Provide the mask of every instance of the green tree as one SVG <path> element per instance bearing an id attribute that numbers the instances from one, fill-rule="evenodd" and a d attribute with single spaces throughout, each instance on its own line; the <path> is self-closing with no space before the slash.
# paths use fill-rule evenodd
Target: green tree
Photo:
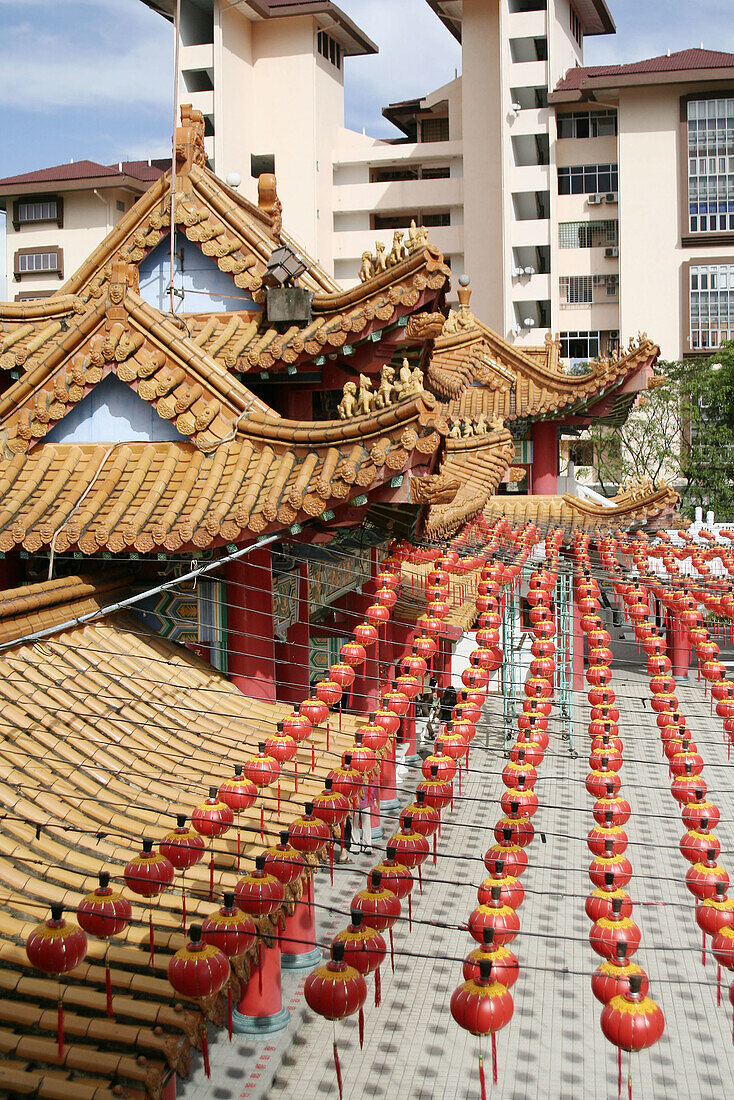
<path id="1" fill-rule="evenodd" d="M 716 351 L 710 359 L 671 365 L 678 388 L 683 427 L 679 464 L 683 486 L 681 495 L 684 513 L 691 516 L 696 506 L 713 510 L 718 520 L 729 521 L 734 519 L 734 341 L 729 341 Z"/>

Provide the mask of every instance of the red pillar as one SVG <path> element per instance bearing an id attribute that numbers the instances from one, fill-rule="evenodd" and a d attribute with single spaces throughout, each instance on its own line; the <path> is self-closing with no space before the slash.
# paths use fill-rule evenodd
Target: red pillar
<path id="1" fill-rule="evenodd" d="M 247 696 L 269 702 L 276 701 L 271 554 L 269 548 L 254 549 L 248 556 L 228 563 L 224 570 L 227 584 L 228 618 L 229 674 L 231 681 Z"/>
<path id="2" fill-rule="evenodd" d="M 382 812 L 398 808 L 399 802 L 397 795 L 395 741 L 393 737 L 391 749 L 382 760 L 380 767 L 380 785 L 381 807 Z"/>
<path id="3" fill-rule="evenodd" d="M 279 937 L 282 966 L 286 969 L 312 968 L 322 961 L 322 951 L 315 946 L 315 911 L 313 873 L 308 873 L 305 877 L 302 899 L 295 903 L 293 914 L 285 919 L 283 934 Z"/>
<path id="4" fill-rule="evenodd" d="M 438 639 L 438 648 L 434 658 L 434 669 L 433 674 L 437 677 L 439 689 L 443 689 L 451 684 L 451 668 L 453 651 L 453 647 L 451 641 L 447 637 L 441 636 Z"/>
<path id="5" fill-rule="evenodd" d="M 303 564 L 298 571 L 297 602 L 298 608 L 296 620 L 288 630 L 285 641 L 275 640 L 276 689 L 278 701 L 297 704 L 310 696 L 310 635 L 307 564 Z"/>
<path id="6" fill-rule="evenodd" d="M 690 644 L 688 638 L 688 631 L 674 616 L 669 614 L 666 633 L 667 637 L 667 650 L 672 663 L 671 673 L 674 678 L 683 680 L 688 678 L 690 659 Z"/>
<path id="7" fill-rule="evenodd" d="M 579 580 L 574 576 L 573 583 L 573 609 L 572 613 L 573 623 L 573 652 L 572 691 L 584 691 L 585 686 L 584 669 L 584 647 L 585 637 L 581 627 L 582 614 L 579 605 Z"/>
<path id="8" fill-rule="evenodd" d="M 540 421 L 532 424 L 531 435 L 533 446 L 532 477 L 532 494 L 556 494 L 558 490 L 559 457 L 557 424 L 552 421 Z"/>
<path id="9" fill-rule="evenodd" d="M 238 1034 L 266 1034 L 281 1030 L 287 1025 L 290 1015 L 282 1002 L 281 971 L 281 952 L 277 939 L 271 948 L 261 944 L 258 965 L 253 967 L 249 980 L 243 991 L 237 1008 L 233 1013 L 233 1031 Z"/>

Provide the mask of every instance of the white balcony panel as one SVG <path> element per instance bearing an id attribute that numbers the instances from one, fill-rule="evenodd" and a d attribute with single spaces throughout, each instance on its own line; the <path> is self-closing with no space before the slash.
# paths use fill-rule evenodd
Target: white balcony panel
<path id="1" fill-rule="evenodd" d="M 549 190 L 550 170 L 549 165 L 527 165 L 523 166 L 512 166 L 510 170 L 509 184 L 512 193 L 525 192 L 543 192 Z"/>
<path id="2" fill-rule="evenodd" d="M 359 211 L 385 211 L 443 209 L 463 205 L 463 177 L 445 179 L 396 181 L 341 185 L 334 188 L 334 211 L 343 213 Z"/>
<path id="3" fill-rule="evenodd" d="M 617 138 L 613 136 L 591 138 L 567 138 L 559 139 L 556 146 L 556 160 L 558 166 L 573 166 L 593 164 L 614 164 L 618 162 Z"/>
<path id="4" fill-rule="evenodd" d="M 516 62 L 509 65 L 507 85 L 511 88 L 529 87 L 533 88 L 547 86 L 547 61 L 530 61 L 528 62 Z"/>
<path id="5" fill-rule="evenodd" d="M 617 274 L 619 270 L 619 258 L 605 258 L 605 247 L 613 247 L 611 246 L 593 248 L 559 249 L 558 254 L 558 277 L 567 276 L 600 275 L 608 275 Z"/>
<path id="6" fill-rule="evenodd" d="M 584 306 L 576 305 L 560 308 L 558 315 L 558 325 L 561 331 L 618 331 L 620 326 L 618 301 L 614 300 L 610 303 L 602 303 Z"/>
<path id="7" fill-rule="evenodd" d="M 363 146 L 354 150 L 337 151 L 333 162 L 335 166 L 357 164 L 400 164 L 406 161 L 420 163 L 428 161 L 447 160 L 463 156 L 463 141 L 456 141 L 409 143 L 394 145 L 385 143 L 377 144 L 366 149 Z"/>
<path id="8" fill-rule="evenodd" d="M 539 38 L 547 35 L 547 11 L 533 11 L 512 13 L 508 15 L 507 29 L 508 37 L 512 39 L 519 38 Z"/>
<path id="9" fill-rule="evenodd" d="M 530 300 L 537 301 L 545 301 L 551 298 L 551 275 L 546 273 L 529 276 L 513 277 L 511 281 L 513 302 Z"/>
<path id="10" fill-rule="evenodd" d="M 589 203 L 589 195 L 558 195 L 557 202 L 557 222 L 612 220 L 618 220 L 619 204 L 603 201 L 597 204 Z"/>
<path id="11" fill-rule="evenodd" d="M 206 116 L 213 116 L 214 112 L 214 91 L 210 91 L 194 92 L 187 92 L 187 102 L 191 104 L 193 108 L 200 111 Z"/>
<path id="12" fill-rule="evenodd" d="M 368 251 L 374 252 L 376 240 L 383 240 L 388 248 L 392 240 L 392 230 L 384 231 L 356 231 L 334 232 L 333 237 L 334 261 L 350 259 L 354 260 L 356 273 L 363 252 Z M 428 229 L 429 242 L 440 250 L 443 254 L 448 256 L 463 255 L 464 249 L 464 226 L 450 226 L 448 227 L 437 227 Z"/>
<path id="13" fill-rule="evenodd" d="M 511 247 L 532 247 L 550 244 L 551 228 L 550 219 L 531 219 L 522 221 L 518 220 L 513 220 L 510 227 L 510 239 L 509 243 Z"/>
<path id="14" fill-rule="evenodd" d="M 547 134 L 550 120 L 550 110 L 546 108 L 528 108 L 520 111 L 510 122 L 509 132 L 511 137 L 539 134 Z"/>
<path id="15" fill-rule="evenodd" d="M 213 64 L 214 50 L 213 43 L 205 43 L 187 46 L 182 46 L 180 52 L 180 66 L 182 71 L 189 70 L 207 70 L 211 73 L 213 69 Z"/>

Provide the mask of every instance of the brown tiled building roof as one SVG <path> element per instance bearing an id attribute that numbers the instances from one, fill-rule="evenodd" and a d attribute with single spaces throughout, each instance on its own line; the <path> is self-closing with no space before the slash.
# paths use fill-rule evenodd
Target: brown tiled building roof
<path id="1" fill-rule="evenodd" d="M 461 525 L 482 512 L 504 476 L 516 452 L 509 430 L 504 427 L 495 427 L 486 434 L 463 439 L 448 439 L 440 473 L 456 480 L 460 487 L 451 503 L 431 506 L 426 523 L 426 534 L 430 536 L 445 536 L 456 531 Z"/>
<path id="2" fill-rule="evenodd" d="M 87 959 L 64 979 L 66 1049 L 62 1063 L 57 1056 L 56 1017 L 59 983 L 30 968 L 23 945 L 32 927 L 46 917 L 51 901 L 60 901 L 73 912 L 83 895 L 95 887 L 98 872 L 106 868 L 119 889 L 124 865 L 139 850 L 142 836 L 158 842 L 174 825 L 176 812 L 188 813 L 205 798 L 210 784 L 218 785 L 291 708 L 249 701 L 221 675 L 194 655 L 146 631 L 138 620 L 119 615 L 76 629 L 63 631 L 37 644 L 18 644 L 0 656 L 0 1091 L 6 1094 L 78 1100 L 159 1100 L 170 1075 L 188 1076 L 191 1050 L 201 1048 L 200 1007 L 174 995 L 165 975 L 171 953 L 183 944 L 181 878 L 153 904 L 156 956 L 151 966 L 147 949 L 148 908 L 133 896 L 133 925 L 109 947 L 115 1019 L 105 1017 L 105 942 L 90 937 Z M 116 594 L 80 577 L 3 594 L 0 621 L 5 624 L 15 608 L 22 626 L 58 625 L 57 614 L 68 622 L 89 599 L 108 603 Z M 299 747 L 299 794 L 295 799 L 292 771 L 283 774 L 281 813 L 276 819 L 275 795 L 265 795 L 266 844 L 277 842 L 277 830 L 301 813 L 303 801 L 320 789 L 333 761 L 351 742 L 357 720 L 344 715 L 342 732 L 332 731 L 331 753 L 325 754 L 325 730 L 315 729 L 316 769 L 312 774 L 310 744 Z M 237 880 L 237 828 L 214 842 L 216 899 Z M 188 921 L 200 919 L 216 907 L 208 900 L 208 860 L 186 871 Z M 241 874 L 249 870 L 260 845 L 258 808 L 240 814 L 243 855 Z M 220 995 L 202 1006 L 208 1019 L 221 1026 L 225 1020 L 226 1004 Z M 250 957 L 235 965 L 235 986 L 249 977 Z M 299 882 L 286 892 L 286 913 L 302 890 Z M 274 917 L 261 924 L 264 934 L 274 931 Z M 57 603 L 65 591 L 70 603 Z"/>
<path id="3" fill-rule="evenodd" d="M 696 73 L 696 79 L 705 79 L 707 74 L 719 76 L 728 74 L 730 79 L 734 79 L 734 53 L 694 48 L 626 64 L 579 67 L 570 68 L 566 74 L 558 83 L 549 101 L 563 102 L 563 93 L 582 91 L 592 91 L 596 88 L 614 87 L 629 83 L 655 83 L 661 79 L 682 81 Z"/>
<path id="4" fill-rule="evenodd" d="M 0 179 L 0 188 L 7 193 L 15 186 L 31 184 L 42 184 L 59 183 L 82 180 L 121 177 L 129 177 L 142 182 L 153 182 L 164 174 L 163 169 L 146 161 L 124 161 L 110 165 L 104 165 L 88 160 L 80 160 Z"/>

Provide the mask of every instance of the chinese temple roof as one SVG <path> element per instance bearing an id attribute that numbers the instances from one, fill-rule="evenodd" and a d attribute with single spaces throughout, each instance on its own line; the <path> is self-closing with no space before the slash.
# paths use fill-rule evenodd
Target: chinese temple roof
<path id="1" fill-rule="evenodd" d="M 507 421 L 528 418 L 559 418 L 590 407 L 605 395 L 624 386 L 632 392 L 645 388 L 660 350 L 644 333 L 621 357 L 596 360 L 586 374 L 570 374 L 561 365 L 559 340 L 548 337 L 543 347 L 528 349 L 509 343 L 476 318 L 465 307 L 449 318 L 443 334 L 436 342 L 428 376 L 436 392 L 449 401 L 449 416 L 477 418 L 482 415 Z"/>
<path id="2" fill-rule="evenodd" d="M 440 536 L 454 532 L 465 522 L 482 512 L 504 476 L 516 451 L 509 430 L 499 422 L 495 422 L 486 433 L 469 438 L 447 439 L 446 449 L 439 476 L 457 483 L 459 487 L 453 499 L 446 503 L 432 504 L 426 522 L 425 531 L 428 536 Z"/>
<path id="3" fill-rule="evenodd" d="M 490 521 L 505 516 L 514 524 L 535 523 L 545 529 L 564 527 L 567 533 L 580 532 L 597 535 L 646 523 L 670 515 L 680 498 L 672 487 L 666 484 L 655 486 L 651 482 L 643 481 L 622 490 L 605 505 L 566 493 L 562 495 L 533 495 L 529 496 L 510 494 L 491 498 L 485 510 L 485 516 Z"/>

